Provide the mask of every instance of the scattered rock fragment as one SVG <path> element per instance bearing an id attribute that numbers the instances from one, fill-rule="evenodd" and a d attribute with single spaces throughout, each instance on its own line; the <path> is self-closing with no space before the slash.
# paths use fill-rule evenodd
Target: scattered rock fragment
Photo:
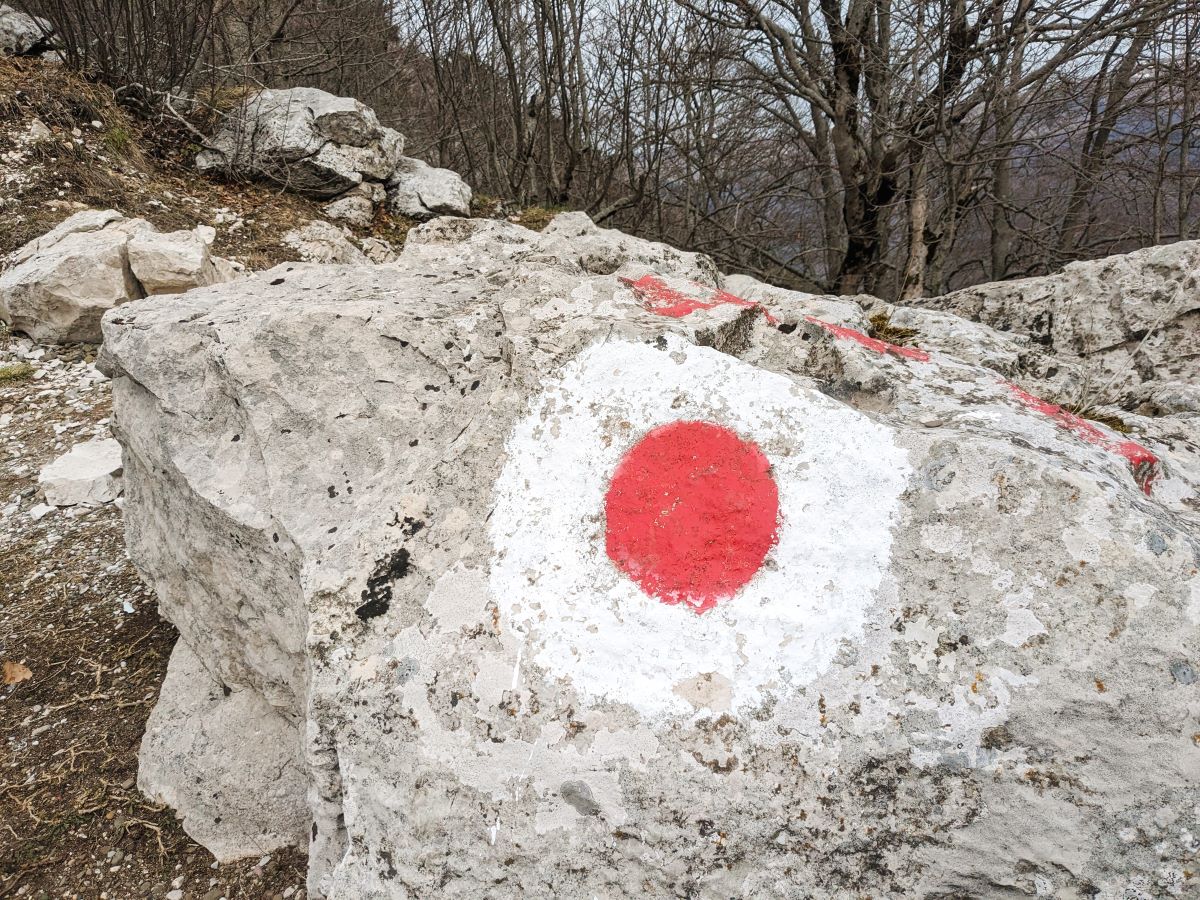
<path id="1" fill-rule="evenodd" d="M 82 506 L 98 506 L 116 499 L 121 493 L 122 454 L 120 445 L 114 438 L 92 440 L 77 444 L 68 451 L 45 466 L 39 475 L 38 481 L 48 503 L 56 507 Z"/>
<path id="2" fill-rule="evenodd" d="M 432 167 L 417 159 L 405 158 L 388 178 L 388 203 L 393 212 L 420 220 L 425 220 L 440 215 L 469 216 L 472 196 L 471 190 L 458 174 L 448 169 Z"/>

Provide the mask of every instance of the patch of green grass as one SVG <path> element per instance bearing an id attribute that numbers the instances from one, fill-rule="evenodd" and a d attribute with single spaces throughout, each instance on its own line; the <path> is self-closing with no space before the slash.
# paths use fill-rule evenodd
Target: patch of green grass
<path id="1" fill-rule="evenodd" d="M 868 333 L 870 337 L 899 346 L 907 346 L 913 344 L 919 333 L 917 329 L 893 325 L 890 319 L 890 315 L 885 310 L 870 316 Z"/>
<path id="2" fill-rule="evenodd" d="M 0 384 L 9 384 L 21 382 L 31 377 L 35 369 L 30 363 L 24 362 L 17 363 L 0 366 Z"/>
<path id="3" fill-rule="evenodd" d="M 103 139 L 104 146 L 112 153 L 116 155 L 124 155 L 128 152 L 133 140 L 133 134 L 130 129 L 121 125 L 107 128 L 104 134 Z"/>

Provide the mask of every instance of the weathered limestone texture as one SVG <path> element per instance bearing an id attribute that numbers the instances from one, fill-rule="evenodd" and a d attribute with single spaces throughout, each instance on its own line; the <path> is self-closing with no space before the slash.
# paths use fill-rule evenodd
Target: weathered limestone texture
<path id="1" fill-rule="evenodd" d="M 106 315 L 104 368 L 115 378 L 115 432 L 124 449 L 128 550 L 195 659 L 234 696 L 269 706 L 304 746 L 311 895 L 332 898 L 817 898 L 925 896 L 1176 897 L 1196 892 L 1200 859 L 1200 457 L 1184 392 L 1164 390 L 1126 417 L 1128 436 L 1055 407 L 986 364 L 1020 345 L 947 315 L 922 318 L 928 349 L 868 337 L 865 308 L 721 276 L 707 259 L 599 229 L 573 214 L 537 234 L 505 222 L 439 219 L 412 232 L 398 261 L 384 266 L 284 265 L 249 280 L 126 305 Z M 231 786 L 215 769 L 174 772 L 159 761 L 189 756 L 194 687 L 167 680 L 142 781 L 195 822 L 198 790 L 223 817 L 188 829 L 219 853 L 245 833 L 288 834 L 239 799 L 256 790 L 253 764 Z M 198 712 L 209 740 L 250 762 L 258 744 L 223 740 L 221 718 Z"/>
<path id="2" fill-rule="evenodd" d="M 1058 356 L 1079 359 L 1088 364 L 1092 392 L 1112 386 L 1134 388 L 1142 381 L 1177 379 L 1200 383 L 1200 356 L 1195 351 L 1200 342 L 1200 241 L 1184 241 L 1091 261 L 1069 263 L 1059 274 L 979 285 L 939 297 L 914 301 L 922 306 L 948 311 L 1028 338 Z"/>
<path id="3" fill-rule="evenodd" d="M 42 343 L 100 342 L 100 317 L 110 308 L 148 295 L 181 292 L 197 286 L 231 281 L 238 275 L 232 263 L 209 252 L 210 228 L 160 233 L 146 220 L 127 218 L 114 210 L 83 210 L 13 253 L 7 261 L 9 266 L 0 276 L 0 321 Z"/>

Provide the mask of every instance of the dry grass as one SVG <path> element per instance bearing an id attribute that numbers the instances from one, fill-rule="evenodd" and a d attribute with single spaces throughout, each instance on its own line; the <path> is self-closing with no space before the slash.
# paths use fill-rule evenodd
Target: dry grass
<path id="1" fill-rule="evenodd" d="M 556 215 L 567 210 L 565 207 L 551 207 L 533 206 L 520 210 L 515 219 L 516 223 L 535 231 L 542 231 Z"/>
<path id="2" fill-rule="evenodd" d="M 0 384 L 7 384 L 26 380 L 31 376 L 35 370 L 31 364 L 22 362 L 4 365 L 0 365 Z"/>
<path id="3" fill-rule="evenodd" d="M 889 313 L 882 311 L 870 316 L 868 333 L 870 337 L 899 346 L 907 346 L 914 345 L 920 333 L 917 329 L 892 324 Z"/>

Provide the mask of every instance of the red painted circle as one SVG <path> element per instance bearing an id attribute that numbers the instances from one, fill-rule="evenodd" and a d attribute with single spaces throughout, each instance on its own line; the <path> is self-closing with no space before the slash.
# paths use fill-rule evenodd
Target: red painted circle
<path id="1" fill-rule="evenodd" d="M 779 515 L 778 489 L 770 473 L 770 463 L 757 445 L 716 424 L 683 420 L 653 429 L 625 455 L 615 470 L 605 500 L 607 553 L 615 565 L 644 591 L 668 604 L 684 604 L 701 614 L 742 588 L 756 573 L 776 541 Z"/>

